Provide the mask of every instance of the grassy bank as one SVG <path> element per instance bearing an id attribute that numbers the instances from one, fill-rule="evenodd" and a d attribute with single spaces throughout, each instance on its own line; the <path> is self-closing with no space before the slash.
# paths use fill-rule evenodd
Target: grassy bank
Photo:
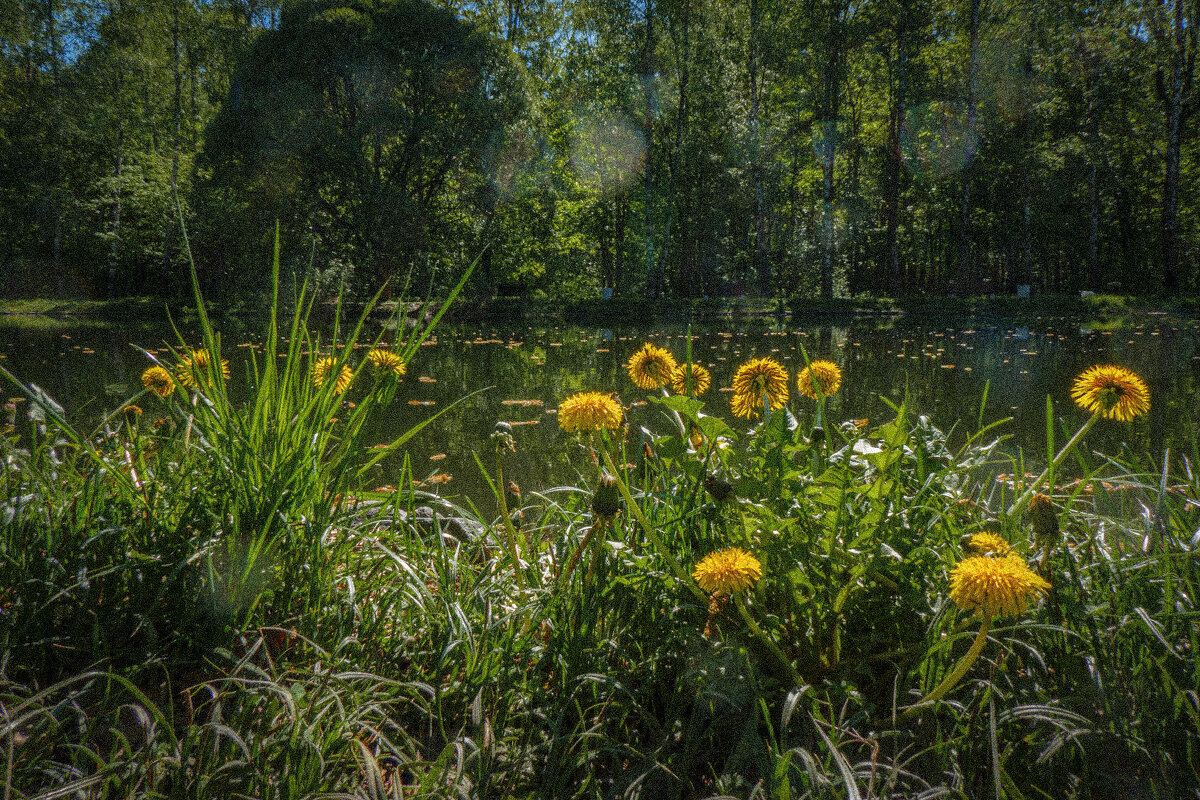
<path id="1" fill-rule="evenodd" d="M 474 322 L 515 319 L 559 319 L 588 324 L 624 324 L 655 320 L 790 319 L 793 323 L 826 322 L 841 324 L 860 318 L 892 319 L 901 324 L 909 322 L 976 323 L 1001 320 L 1013 324 L 1032 324 L 1049 317 L 1066 316 L 1110 324 L 1133 324 L 1151 314 L 1168 314 L 1181 317 L 1193 317 L 1198 309 L 1190 298 L 1142 298 L 1112 295 L 1043 295 L 1019 300 L 1015 297 L 841 298 L 830 300 L 799 298 L 784 302 L 763 298 L 719 298 L 700 300 L 676 299 L 657 301 L 628 297 L 567 301 L 512 298 L 499 298 L 459 305 L 452 312 L 452 318 Z"/>
<path id="2" fill-rule="evenodd" d="M 0 325 L 31 327 L 64 326 L 86 326 L 120 324 L 124 325 L 159 322 L 164 318 L 167 303 L 162 298 L 144 297 L 135 297 L 113 300 L 65 300 L 43 299 L 14 299 L 0 300 Z"/>
<path id="3" fill-rule="evenodd" d="M 449 307 L 447 319 L 468 324 L 526 320 L 550 319 L 597 325 L 631 324 L 668 320 L 711 320 L 788 319 L 796 323 L 813 322 L 845 323 L 858 318 L 894 319 L 897 323 L 924 322 L 975 324 L 998 320 L 1011 324 L 1034 324 L 1048 317 L 1069 316 L 1107 327 L 1134 324 L 1152 314 L 1192 318 L 1199 310 L 1194 297 L 1139 297 L 1120 295 L 1039 295 L 1027 300 L 1010 297 L 839 298 L 831 300 L 796 298 L 785 302 L 764 298 L 732 298 L 651 300 L 633 297 L 579 300 L 511 298 L 458 299 Z M 0 300 L 0 324 L 21 326 L 160 323 L 169 311 L 176 320 L 195 321 L 198 315 L 194 302 L 147 297 L 110 300 L 66 300 L 44 299 Z M 209 314 L 220 320 L 258 319 L 268 314 L 267 297 L 253 302 L 238 301 L 209 307 Z M 409 317 L 414 323 L 440 306 L 440 298 L 424 303 L 405 303 Z M 337 301 L 333 297 L 315 307 L 314 320 L 331 318 Z M 403 311 L 396 302 L 375 305 L 373 315 L 384 319 Z"/>
<path id="4" fill-rule="evenodd" d="M 380 450 L 363 446 L 373 416 L 406 392 L 405 364 L 418 355 L 421 332 L 355 347 L 362 328 L 341 323 L 327 342 L 308 332 L 304 303 L 289 325 L 270 324 L 245 404 L 229 401 L 219 338 L 202 315 L 203 339 L 157 363 L 148 356 L 145 390 L 114 409 L 96 430 L 80 430 L 52 399 L 25 385 L 26 403 L 9 405 L 0 476 L 0 758 L 5 796 L 595 798 L 1005 797 L 1104 798 L 1135 790 L 1156 798 L 1195 797 L 1200 760 L 1197 598 L 1198 454 L 1091 454 L 1085 436 L 1092 425 L 1124 425 L 1067 405 L 1047 408 L 1046 475 L 1024 476 L 1021 460 L 997 455 L 1004 424 L 964 419 L 956 442 L 902 405 L 888 421 L 828 419 L 813 380 L 757 359 L 740 378 L 744 417 L 709 416 L 701 381 L 659 391 L 668 355 L 647 349 L 625 385 L 560 399 L 559 422 L 577 436 L 577 479 L 541 492 L 520 491 L 504 464 L 521 439 L 502 423 L 476 453 L 495 497 L 457 506 L 414 489 L 402 451 L 413 429 Z M 612 389 L 660 410 L 654 430 L 628 427 Z M 836 365 L 827 365 L 817 384 L 834 393 Z M 343 402 L 349 384 L 366 391 L 359 404 Z M 1143 412 L 1135 392 L 1119 416 Z"/>

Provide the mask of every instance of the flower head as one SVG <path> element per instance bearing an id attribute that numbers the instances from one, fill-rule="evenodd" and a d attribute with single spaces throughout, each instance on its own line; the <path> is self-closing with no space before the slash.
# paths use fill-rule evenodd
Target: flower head
<path id="1" fill-rule="evenodd" d="M 731 409 L 734 415 L 743 418 L 753 418 L 761 415 L 762 411 L 762 400 L 761 395 L 743 394 L 735 394 L 731 394 Z"/>
<path id="2" fill-rule="evenodd" d="M 126 404 L 121 409 L 131 424 L 135 423 L 142 416 L 144 412 L 142 408 L 134 404 Z"/>
<path id="3" fill-rule="evenodd" d="M 186 387 L 197 386 L 199 381 L 205 377 L 212 362 L 211 353 L 206 349 L 195 349 L 180 357 L 177 372 L 177 377 L 180 384 Z M 221 359 L 221 372 L 224 379 L 228 380 L 230 376 L 230 368 L 228 359 Z"/>
<path id="4" fill-rule="evenodd" d="M 1014 553 L 1014 548 L 1007 541 L 997 534 L 989 532 L 982 532 L 972 535 L 968 541 L 967 549 L 978 555 L 985 555 L 992 554 L 1004 556 Z"/>
<path id="5" fill-rule="evenodd" d="M 623 410 L 621 404 L 609 394 L 594 391 L 578 393 L 566 399 L 561 405 L 558 412 L 560 427 L 569 432 L 598 430 L 603 428 L 613 430 L 620 426 L 623 418 Z"/>
<path id="6" fill-rule="evenodd" d="M 724 596 L 735 594 L 750 588 L 762 575 L 761 563 L 748 551 L 735 547 L 710 554 L 697 563 L 692 574 L 701 589 L 713 595 Z"/>
<path id="7" fill-rule="evenodd" d="M 143 372 L 141 378 L 144 387 L 163 398 L 168 396 L 175 390 L 175 384 L 170 373 L 164 368 L 160 366 L 151 366 Z"/>
<path id="8" fill-rule="evenodd" d="M 842 371 L 834 362 L 826 360 L 814 361 L 798 374 L 798 389 L 801 394 L 812 399 L 816 399 L 820 396 L 828 396 L 837 392 L 842 382 Z"/>
<path id="9" fill-rule="evenodd" d="M 998 614 L 1006 616 L 1016 616 L 1024 612 L 1031 602 L 1043 596 L 1050 588 L 1050 584 L 1030 569 L 1023 559 L 1013 554 L 1001 557 L 977 556 L 966 558 L 952 569 L 950 579 L 950 598 L 964 611 L 975 611 L 981 615 Z"/>
<path id="10" fill-rule="evenodd" d="M 625 367 L 634 383 L 641 388 L 651 390 L 660 388 L 671 382 L 677 363 L 672 354 L 666 350 L 646 342 L 642 347 L 630 357 Z"/>
<path id="11" fill-rule="evenodd" d="M 372 348 L 367 355 L 367 361 L 372 364 L 376 377 L 392 376 L 397 377 L 402 376 L 406 373 L 407 365 L 399 355 L 390 350 L 379 348 Z"/>
<path id="12" fill-rule="evenodd" d="M 318 360 L 313 366 L 311 372 L 311 378 L 313 386 L 320 388 L 336 365 L 338 360 L 330 356 Z M 343 365 L 336 378 L 335 391 L 338 394 L 344 393 L 350 386 L 354 371 L 347 365 Z"/>
<path id="13" fill-rule="evenodd" d="M 711 376 L 708 370 L 703 366 L 695 363 L 678 365 L 673 371 L 671 381 L 673 389 L 678 393 L 696 397 L 703 394 L 708 390 L 711 384 Z"/>
<path id="14" fill-rule="evenodd" d="M 788 378 L 787 372 L 778 362 L 768 357 L 751 359 L 736 370 L 733 381 L 734 396 L 748 396 L 755 399 L 755 407 L 761 407 L 763 393 L 767 396 L 771 410 L 782 408 L 787 402 L 789 397 Z M 747 413 L 739 413 L 739 403 L 734 402 L 734 411 L 740 416 L 751 416 Z"/>
<path id="15" fill-rule="evenodd" d="M 1099 412 L 1103 418 L 1129 421 L 1147 412 L 1150 406 L 1150 392 L 1144 380 L 1134 372 L 1123 367 L 1114 365 L 1097 365 L 1087 369 L 1076 378 L 1071 390 L 1071 396 L 1081 409 L 1094 413 Z"/>

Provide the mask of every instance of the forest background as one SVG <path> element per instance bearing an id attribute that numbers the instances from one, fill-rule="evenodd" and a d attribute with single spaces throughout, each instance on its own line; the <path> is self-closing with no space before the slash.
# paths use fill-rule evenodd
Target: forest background
<path id="1" fill-rule="evenodd" d="M 472 296 L 598 297 L 603 286 L 629 297 L 769 296 L 774 297 L 1010 293 L 1023 283 L 1038 291 L 1192 292 L 1200 259 L 1200 94 L 1195 81 L 1200 0 L 1065 2 L 977 0 L 446 0 L 5 0 L 0 9 L 0 295 L 114 298 L 190 291 L 181 213 L 206 296 L 229 302 L 262 294 L 277 220 L 282 228 L 284 279 L 368 292 L 440 292 L 479 254 Z"/>

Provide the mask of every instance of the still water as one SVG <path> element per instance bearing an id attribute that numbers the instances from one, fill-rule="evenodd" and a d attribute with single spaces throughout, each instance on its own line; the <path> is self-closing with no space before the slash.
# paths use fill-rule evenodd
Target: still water
<path id="1" fill-rule="evenodd" d="M 829 420 L 868 418 L 872 425 L 894 416 L 884 399 L 898 404 L 907 396 L 911 408 L 944 429 L 974 429 L 986 388 L 983 422 L 1013 418 L 996 432 L 1010 435 L 1007 452 L 1023 450 L 1034 463 L 1044 460 L 1046 396 L 1052 396 L 1060 423 L 1059 444 L 1086 418 L 1069 401 L 1069 383 L 1083 369 L 1097 363 L 1123 364 L 1145 377 L 1152 392 L 1151 414 L 1130 423 L 1102 422 L 1087 440 L 1091 449 L 1117 455 L 1125 446 L 1140 454 L 1191 454 L 1200 414 L 1196 389 L 1200 369 L 1200 323 L 1149 314 L 1119 328 L 1099 329 L 1083 319 L 1044 317 L 1025 327 L 995 322 L 960 328 L 926 325 L 915 319 L 840 322 L 717 321 L 692 325 L 692 358 L 713 371 L 705 412 L 722 416 L 737 428 L 746 427 L 729 413 L 729 394 L 720 392 L 738 365 L 753 356 L 774 356 L 794 375 L 808 357 L 832 359 L 843 367 L 844 386 L 828 405 Z M 687 329 L 683 324 L 602 328 L 546 323 L 440 327 L 414 358 L 395 401 L 372 431 L 383 442 L 479 388 L 486 391 L 451 409 L 408 444 L 414 479 L 436 478 L 429 488 L 444 496 L 464 495 L 485 507 L 486 488 L 472 454 L 487 455 L 489 436 L 497 419 L 513 423 L 518 452 L 507 460 L 506 473 L 527 492 L 575 482 L 593 468 L 573 437 L 560 430 L 554 410 L 562 399 L 580 390 L 616 391 L 628 407 L 647 396 L 627 378 L 622 363 L 645 340 L 669 349 L 682 361 L 687 350 Z M 95 419 L 141 389 L 139 375 L 150 362 L 139 348 L 155 351 L 179 341 L 170 327 L 98 328 L 0 324 L 0 362 L 20 379 L 40 385 L 82 423 Z M 249 395 L 248 344 L 259 340 L 257 324 L 231 323 L 223 329 L 223 354 L 232 361 L 231 392 L 243 398 Z M 638 404 L 628 412 L 635 445 L 642 426 L 664 434 L 672 429 L 657 407 Z M 379 485 L 395 485 L 400 479 L 399 459 L 376 476 Z M 798 415 L 810 414 L 813 404 L 797 394 L 793 376 L 791 408 Z M 141 402 L 152 419 L 159 401 L 147 396 Z M 182 331 L 189 344 L 200 344 L 195 331 Z"/>

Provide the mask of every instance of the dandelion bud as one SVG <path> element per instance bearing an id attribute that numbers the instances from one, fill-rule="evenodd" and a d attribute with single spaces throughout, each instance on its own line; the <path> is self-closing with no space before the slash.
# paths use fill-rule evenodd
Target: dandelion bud
<path id="1" fill-rule="evenodd" d="M 1058 541 L 1060 532 L 1058 521 L 1057 511 L 1050 498 L 1043 494 L 1039 493 L 1034 495 L 1030 502 L 1029 511 L 1036 543 L 1041 547 L 1049 547 Z"/>
<path id="2" fill-rule="evenodd" d="M 718 502 L 723 502 L 734 497 L 734 490 L 732 485 L 728 482 L 712 476 L 708 476 L 705 481 L 705 487 L 709 494 Z"/>
<path id="3" fill-rule="evenodd" d="M 496 424 L 493 432 L 490 437 L 491 442 L 498 452 L 516 451 L 515 441 L 511 433 L 512 429 L 511 425 L 507 422 L 499 420 Z"/>
<path id="4" fill-rule="evenodd" d="M 620 497 L 616 478 L 607 472 L 603 472 L 600 477 L 593 498 L 592 509 L 597 518 L 613 518 L 620 512 Z"/>

